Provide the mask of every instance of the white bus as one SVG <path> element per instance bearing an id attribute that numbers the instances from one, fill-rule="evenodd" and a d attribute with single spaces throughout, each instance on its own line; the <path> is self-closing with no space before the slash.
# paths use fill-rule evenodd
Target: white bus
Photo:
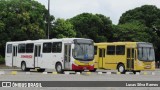
<path id="1" fill-rule="evenodd" d="M 55 70 L 59 73 L 63 73 L 63 71 L 67 70 L 80 71 L 80 72 L 84 70 L 92 70 L 94 69 L 94 65 L 93 61 L 94 57 L 94 44 L 93 40 L 89 39 L 79 38 L 65 38 L 61 39 L 50 39 L 34 40 L 20 41 L 12 42 L 8 42 L 6 43 L 6 47 L 5 60 L 6 66 L 15 67 L 19 67 L 24 71 L 28 71 L 31 69 L 39 68 L 36 70 L 42 72 L 46 69 L 57 69 Z"/>

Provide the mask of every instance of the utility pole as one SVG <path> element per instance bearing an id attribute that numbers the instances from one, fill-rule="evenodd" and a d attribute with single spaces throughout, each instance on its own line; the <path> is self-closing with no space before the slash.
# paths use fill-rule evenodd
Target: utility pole
<path id="1" fill-rule="evenodd" d="M 50 26 L 50 0 L 48 0 L 48 38 L 49 40 L 49 36 Z"/>

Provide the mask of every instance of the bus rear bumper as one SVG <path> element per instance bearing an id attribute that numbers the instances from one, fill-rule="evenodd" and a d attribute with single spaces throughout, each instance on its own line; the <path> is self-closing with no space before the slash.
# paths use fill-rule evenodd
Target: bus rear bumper
<path id="1" fill-rule="evenodd" d="M 72 64 L 72 70 L 93 70 L 94 68 L 94 64 L 93 66 L 89 65 L 76 65 Z"/>

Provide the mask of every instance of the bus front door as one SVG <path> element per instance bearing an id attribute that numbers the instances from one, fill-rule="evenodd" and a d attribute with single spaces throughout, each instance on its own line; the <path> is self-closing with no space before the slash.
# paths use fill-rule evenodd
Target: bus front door
<path id="1" fill-rule="evenodd" d="M 64 68 L 65 70 L 69 70 L 70 68 L 70 62 L 71 48 L 71 44 L 64 44 Z"/>
<path id="2" fill-rule="evenodd" d="M 40 61 L 39 61 L 41 57 L 41 52 L 40 54 L 41 50 L 41 45 L 35 45 L 35 47 L 34 51 L 35 49 L 34 54 L 35 52 L 34 57 L 35 55 L 34 62 L 34 67 L 39 67 Z"/>
<path id="3" fill-rule="evenodd" d="M 12 62 L 12 66 L 16 66 L 17 60 L 17 46 L 13 45 L 13 53 Z"/>
<path id="4" fill-rule="evenodd" d="M 135 51 L 134 53 L 134 48 L 127 48 L 127 70 L 134 70 L 134 57 Z"/>
<path id="5" fill-rule="evenodd" d="M 99 53 L 98 66 L 99 68 L 103 68 L 103 65 L 105 57 L 105 48 L 99 48 Z"/>

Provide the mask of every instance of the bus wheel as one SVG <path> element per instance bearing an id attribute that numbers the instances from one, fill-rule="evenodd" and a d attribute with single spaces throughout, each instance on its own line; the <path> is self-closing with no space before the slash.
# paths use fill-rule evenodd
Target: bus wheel
<path id="1" fill-rule="evenodd" d="M 125 74 L 125 68 L 123 64 L 119 64 L 117 70 L 118 68 L 118 70 L 121 74 Z"/>
<path id="2" fill-rule="evenodd" d="M 22 62 L 21 67 L 22 70 L 25 71 L 29 71 L 30 69 L 26 67 L 26 63 L 24 62 Z"/>
<path id="3" fill-rule="evenodd" d="M 91 72 L 96 72 L 97 68 L 92 69 L 94 70 L 88 70 Z"/>
<path id="4" fill-rule="evenodd" d="M 64 71 L 63 72 L 61 63 L 57 63 L 56 65 L 56 69 L 57 73 L 61 73 L 61 75 Z"/>
<path id="5" fill-rule="evenodd" d="M 134 74 L 136 74 L 136 72 L 140 73 L 142 71 L 138 70 L 140 71 L 133 71 Z"/>

